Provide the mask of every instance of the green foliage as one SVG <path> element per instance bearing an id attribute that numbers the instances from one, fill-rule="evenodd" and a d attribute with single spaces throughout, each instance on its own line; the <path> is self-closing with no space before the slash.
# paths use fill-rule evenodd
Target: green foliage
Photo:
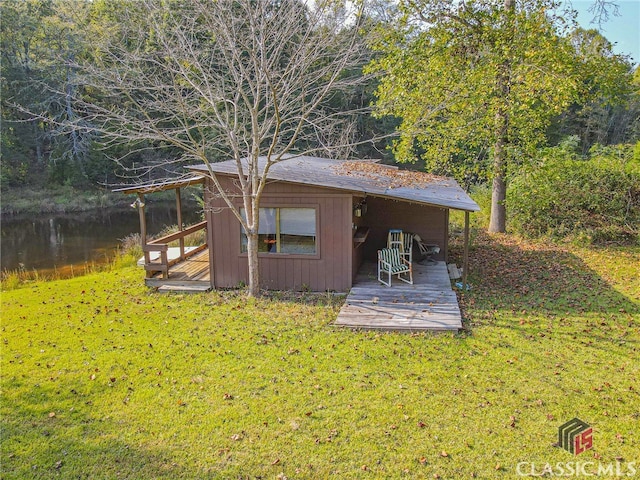
<path id="1" fill-rule="evenodd" d="M 148 292 L 140 269 L 131 267 L 64 281 L 34 283 L 3 294 L 0 423 L 3 478 L 153 478 L 158 479 L 279 478 L 473 478 L 514 479 L 517 461 L 559 462 L 576 460 L 554 444 L 558 426 L 578 414 L 596 430 L 595 450 L 600 462 L 631 461 L 640 449 L 637 433 L 638 379 L 637 345 L 640 340 L 640 263 L 637 249 L 560 249 L 538 244 L 517 244 L 507 237 L 484 237 L 471 252 L 473 290 L 464 297 L 471 334 L 439 335 L 350 331 L 331 327 L 342 298 L 296 294 L 252 300 L 233 292 L 186 295 L 160 295 Z"/>
<path id="2" fill-rule="evenodd" d="M 404 2 L 405 16 L 394 28 L 386 28 L 375 47 L 381 54 L 370 65 L 371 70 L 385 73 L 377 92 L 378 115 L 394 115 L 403 119 L 400 127 L 401 139 L 394 145 L 397 158 L 402 161 L 414 161 L 419 157 L 425 160 L 429 170 L 452 175 L 466 184 L 468 176 L 480 181 L 491 176 L 490 166 L 496 143 L 508 137 L 507 152 L 509 159 L 517 164 L 545 140 L 545 129 L 552 117 L 561 113 L 577 95 L 574 80 L 572 45 L 559 35 L 561 30 L 548 14 L 550 2 L 539 0 L 511 12 L 504 10 L 503 2 L 487 1 L 469 3 L 460 9 L 454 4 L 425 0 L 418 2 Z M 505 133 L 496 123 L 497 114 L 507 120 Z"/>
<path id="3" fill-rule="evenodd" d="M 626 57 L 614 54 L 610 43 L 599 33 L 595 30 L 576 29 L 569 37 L 577 55 L 576 71 L 579 73 L 576 79 L 580 99 L 554 120 L 548 134 L 550 144 L 554 145 L 568 136 L 574 136 L 579 139 L 581 155 L 586 155 L 595 143 L 606 144 L 634 143 L 640 139 L 638 128 L 640 109 L 640 84 L 634 80 L 633 68 L 630 60 Z"/>
<path id="4" fill-rule="evenodd" d="M 640 144 L 603 147 L 599 145 L 592 147 L 590 157 L 582 160 L 573 149 L 578 145 L 573 139 L 557 147 L 542 151 L 540 163 L 523 169 L 511 179 L 507 205 L 514 230 L 530 236 L 550 236 L 559 238 L 570 237 L 587 240 L 594 243 L 615 242 L 638 242 L 640 238 Z"/>
<path id="5" fill-rule="evenodd" d="M 128 206 L 131 200 L 120 193 L 115 193 L 101 189 L 79 190 L 69 185 L 61 186 L 52 185 L 44 188 L 24 187 L 16 187 L 2 188 L 2 202 L 1 211 L 3 215 L 29 214 L 62 213 L 78 212 L 122 206 Z"/>

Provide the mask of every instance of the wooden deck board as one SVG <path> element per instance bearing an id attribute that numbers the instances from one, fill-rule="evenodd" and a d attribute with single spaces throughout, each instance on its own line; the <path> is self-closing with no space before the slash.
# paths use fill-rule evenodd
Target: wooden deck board
<path id="1" fill-rule="evenodd" d="M 184 286 L 191 284 L 195 286 L 199 286 L 210 285 L 209 256 L 209 252 L 205 249 L 182 262 L 178 263 L 170 268 L 168 279 L 163 279 L 160 273 L 155 274 L 153 277 L 144 279 L 147 286 L 160 287 L 165 285 Z"/>
<path id="2" fill-rule="evenodd" d="M 338 326 L 367 329 L 410 331 L 456 331 L 463 327 L 456 295 L 451 288 L 447 268 L 443 261 L 427 265 L 413 264 L 414 276 L 414 285 L 405 284 L 394 277 L 391 288 L 377 282 L 375 264 L 365 264 L 358 274 L 351 290 L 334 324 Z"/>

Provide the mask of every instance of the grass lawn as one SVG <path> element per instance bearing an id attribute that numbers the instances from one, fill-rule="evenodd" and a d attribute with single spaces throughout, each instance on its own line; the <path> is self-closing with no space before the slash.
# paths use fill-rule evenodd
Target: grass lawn
<path id="1" fill-rule="evenodd" d="M 331 328 L 342 298 L 308 296 L 305 301 L 282 296 L 248 301 L 238 294 L 158 295 L 143 286 L 143 272 L 131 266 L 68 280 L 33 283 L 2 293 L 1 357 L 2 391 L 1 478 L 327 478 L 517 478 L 517 462 L 533 462 L 540 472 L 545 463 L 577 462 L 618 463 L 625 473 L 640 454 L 640 248 L 583 249 L 522 242 L 507 236 L 477 236 L 471 256 L 473 290 L 463 297 L 467 330 L 459 334 L 403 334 L 348 331 Z M 576 457 L 555 445 L 558 426 L 576 416 L 594 427 L 594 448 Z"/>

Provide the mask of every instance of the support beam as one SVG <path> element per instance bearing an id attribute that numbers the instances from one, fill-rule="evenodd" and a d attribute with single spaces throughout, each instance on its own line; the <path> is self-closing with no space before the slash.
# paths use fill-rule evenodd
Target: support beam
<path id="1" fill-rule="evenodd" d="M 145 210 L 144 194 L 138 193 L 138 198 L 137 205 L 139 214 L 141 242 L 143 247 L 147 242 L 147 230 Z"/>
<path id="2" fill-rule="evenodd" d="M 463 264 L 463 278 L 462 276 L 463 289 L 466 289 L 467 284 L 468 266 L 469 244 L 469 212 L 465 211 L 464 243 Z"/>
<path id="3" fill-rule="evenodd" d="M 175 189 L 176 198 L 177 218 L 178 230 L 183 232 L 182 208 L 181 195 L 181 191 L 179 187 Z M 184 251 L 185 246 L 184 237 L 179 238 L 180 257 L 181 261 L 185 259 L 185 249 Z"/>
<path id="4" fill-rule="evenodd" d="M 139 215 L 140 229 L 141 247 L 144 253 L 145 263 L 146 264 L 150 263 L 150 253 L 146 250 L 147 240 L 147 230 L 144 198 L 144 194 L 138 192 L 136 202 L 133 203 L 137 207 Z M 147 277 L 150 277 L 150 272 L 147 272 Z"/>

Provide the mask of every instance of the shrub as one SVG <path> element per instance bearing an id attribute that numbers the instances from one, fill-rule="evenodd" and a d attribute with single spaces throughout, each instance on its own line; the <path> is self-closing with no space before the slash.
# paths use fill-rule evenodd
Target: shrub
<path id="1" fill-rule="evenodd" d="M 143 255 L 143 252 L 141 244 L 141 237 L 139 233 L 132 233 L 121 239 L 120 239 L 120 251 L 121 255 L 129 255 L 139 257 Z"/>
<path id="2" fill-rule="evenodd" d="M 610 242 L 629 243 L 640 242 L 640 143 L 635 145 L 593 146 L 588 159 L 580 159 L 564 146 L 543 150 L 541 160 L 537 164 L 522 169 L 510 182 L 507 205 L 513 230 L 522 234 L 535 237 L 548 236 L 559 238 L 584 238 L 593 243 L 605 243 Z"/>

